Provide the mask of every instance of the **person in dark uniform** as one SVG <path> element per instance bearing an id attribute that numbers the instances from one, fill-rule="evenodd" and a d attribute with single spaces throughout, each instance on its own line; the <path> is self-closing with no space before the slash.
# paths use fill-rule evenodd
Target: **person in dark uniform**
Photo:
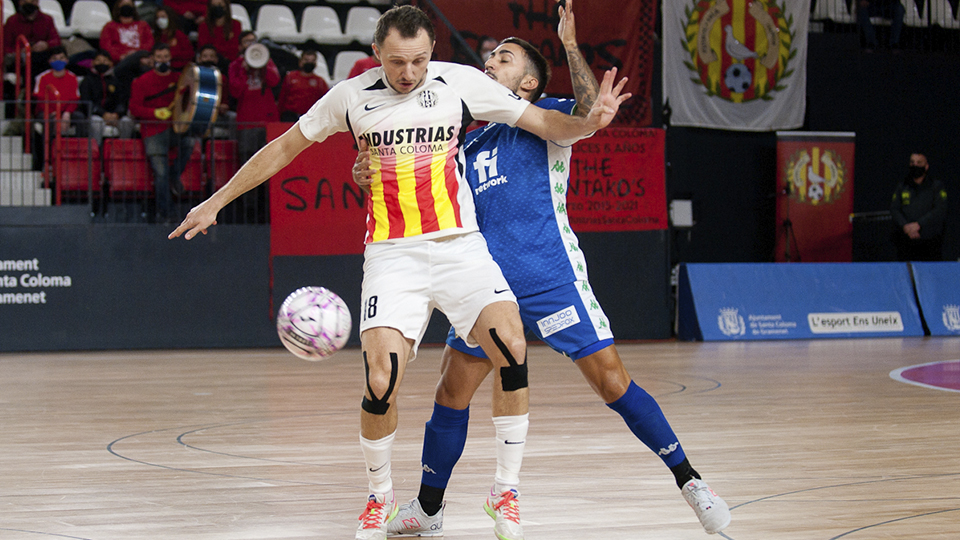
<path id="1" fill-rule="evenodd" d="M 931 178 L 928 173 L 929 166 L 927 158 L 924 154 L 914 153 L 910 155 L 909 173 L 899 184 L 893 195 L 891 206 L 891 213 L 894 225 L 893 240 L 897 250 L 898 261 L 938 261 L 942 259 L 942 246 L 947 208 L 947 195 L 945 187 L 941 181 Z"/>

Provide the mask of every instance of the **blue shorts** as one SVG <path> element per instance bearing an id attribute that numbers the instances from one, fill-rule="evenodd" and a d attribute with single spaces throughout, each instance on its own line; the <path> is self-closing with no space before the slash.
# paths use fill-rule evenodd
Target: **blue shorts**
<path id="1" fill-rule="evenodd" d="M 518 299 L 520 315 L 526 329 L 532 332 L 553 349 L 575 360 L 589 355 L 613 344 L 613 336 L 608 319 L 594 296 L 588 281 L 584 280 L 570 283 L 548 291 Z M 446 343 L 454 349 L 479 358 L 488 358 L 481 348 L 468 347 L 451 327 Z"/>

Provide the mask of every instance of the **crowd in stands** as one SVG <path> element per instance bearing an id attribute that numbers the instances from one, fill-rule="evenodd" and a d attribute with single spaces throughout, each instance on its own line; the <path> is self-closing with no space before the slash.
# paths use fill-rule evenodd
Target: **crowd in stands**
<path id="1" fill-rule="evenodd" d="M 233 18 L 230 0 L 164 0 L 162 4 L 148 0 L 137 6 L 133 0 L 115 0 L 110 9 L 111 19 L 104 24 L 97 40 L 70 39 L 71 49 L 66 48 L 53 17 L 39 9 L 39 0 L 17 0 L 17 11 L 6 19 L 3 30 L 6 73 L 14 72 L 16 44 L 22 35 L 30 45 L 33 83 L 21 85 L 32 90 L 32 118 L 41 119 L 47 102 L 60 100 L 60 118 L 51 119 L 64 136 L 90 137 L 100 147 L 105 138 L 142 139 L 153 172 L 158 219 L 169 219 L 169 198 L 180 195 L 179 175 L 194 148 L 195 139 L 173 132 L 173 102 L 177 95 L 179 73 L 191 64 L 219 71 L 223 83 L 217 123 L 208 134 L 237 140 L 238 163 L 242 163 L 266 143 L 266 122 L 295 121 L 329 90 L 331 82 L 318 74 L 318 65 L 327 76 L 327 61 L 316 49 L 297 50 L 287 46 L 281 50 L 288 56 L 299 54 L 296 64 L 282 70 L 271 58 L 264 66 L 254 68 L 245 60 L 244 51 L 259 40 L 254 32 L 242 29 L 240 21 Z M 358 61 L 351 73 L 351 77 L 379 64 L 369 56 Z M 23 100 L 25 95 L 13 96 L 12 84 L 4 83 L 4 100 Z M 34 168 L 38 168 L 43 152 L 34 152 Z M 177 149 L 173 162 L 167 159 L 169 149 Z M 49 92 L 48 85 L 56 89 L 58 93 Z M 43 146 L 35 134 L 38 149 Z"/>

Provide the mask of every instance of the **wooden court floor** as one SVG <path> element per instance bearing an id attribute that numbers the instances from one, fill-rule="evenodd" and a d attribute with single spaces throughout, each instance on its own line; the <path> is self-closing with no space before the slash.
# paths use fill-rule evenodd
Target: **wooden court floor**
<path id="1" fill-rule="evenodd" d="M 351 539 L 366 495 L 366 480 L 358 441 L 359 407 L 363 373 L 357 349 L 347 350 L 322 363 L 301 362 L 279 348 L 260 350 L 189 350 L 0 355 L 0 539 Z M 728 344 L 665 342 L 620 345 L 621 353 L 634 379 L 658 399 L 695 468 L 732 507 L 733 523 L 720 537 L 736 540 L 960 539 L 960 394 L 910 385 L 890 379 L 891 369 L 960 357 L 960 338 L 769 342 Z M 629 433 L 621 419 L 599 402 L 571 363 L 541 346 L 531 346 L 531 423 L 520 490 L 527 539 L 707 539 L 661 462 Z M 480 508 L 494 472 L 488 381 L 473 405 L 469 441 L 449 487 L 444 529 L 448 539 L 493 539 L 492 522 Z M 440 349 L 427 347 L 409 368 L 400 393 L 401 422 L 394 450 L 393 477 L 399 499 L 414 497 L 418 486 L 422 428 L 430 413 Z"/>

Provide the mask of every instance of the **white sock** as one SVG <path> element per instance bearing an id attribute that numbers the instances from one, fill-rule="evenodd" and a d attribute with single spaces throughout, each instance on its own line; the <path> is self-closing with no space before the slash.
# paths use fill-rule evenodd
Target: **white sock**
<path id="1" fill-rule="evenodd" d="M 529 423 L 527 414 L 517 416 L 502 416 L 493 418 L 496 431 L 497 457 L 497 469 L 495 478 L 497 495 L 509 489 L 517 489 L 519 482 L 519 475 L 522 464 L 523 455 Z"/>
<path id="2" fill-rule="evenodd" d="M 360 441 L 366 465 L 370 493 L 377 494 L 388 494 L 393 490 L 391 475 L 391 465 L 392 445 L 397 431 L 379 440 L 369 440 L 360 435 Z"/>

